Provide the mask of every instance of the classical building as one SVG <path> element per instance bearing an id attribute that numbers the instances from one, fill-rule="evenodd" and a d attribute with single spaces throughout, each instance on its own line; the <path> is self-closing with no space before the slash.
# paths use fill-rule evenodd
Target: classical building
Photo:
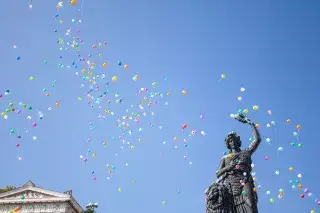
<path id="1" fill-rule="evenodd" d="M 0 194 L 0 213 L 16 212 L 23 213 L 83 213 L 83 209 L 72 196 L 72 191 L 68 191 L 63 193 L 56 192 L 36 187 L 31 181 L 29 181 L 21 187 Z"/>

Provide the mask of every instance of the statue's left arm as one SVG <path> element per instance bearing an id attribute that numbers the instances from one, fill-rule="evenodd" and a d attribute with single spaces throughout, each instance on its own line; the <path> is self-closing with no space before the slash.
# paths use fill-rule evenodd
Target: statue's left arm
<path id="1" fill-rule="evenodd" d="M 251 125 L 253 133 L 254 139 L 254 140 L 251 145 L 249 149 L 249 151 L 251 155 L 256 151 L 259 146 L 261 142 L 261 137 L 259 132 L 258 129 L 254 123 L 248 123 Z"/>

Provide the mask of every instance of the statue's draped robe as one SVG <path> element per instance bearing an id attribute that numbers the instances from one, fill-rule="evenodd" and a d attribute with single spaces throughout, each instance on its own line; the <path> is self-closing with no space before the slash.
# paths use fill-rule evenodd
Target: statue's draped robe
<path id="1" fill-rule="evenodd" d="M 218 185 L 222 186 L 224 193 L 229 195 L 226 197 L 231 197 L 231 201 L 223 201 L 223 203 L 229 202 L 230 208 L 212 211 L 208 210 L 211 207 L 208 204 L 211 201 L 207 201 L 207 209 L 207 213 L 258 213 L 257 204 L 258 198 L 256 193 L 254 190 L 254 184 L 253 179 L 251 175 L 251 166 L 252 162 L 251 157 L 251 151 L 248 149 L 242 151 L 238 153 L 233 153 L 231 157 L 225 157 L 225 165 L 229 165 L 230 163 L 234 163 L 237 165 L 235 169 L 222 175 L 218 180 L 217 183 L 213 184 L 207 191 L 215 191 L 213 190 L 219 191 L 214 188 L 219 188 Z M 220 197 L 224 198 L 223 197 L 220 192 Z M 208 199 L 208 192 L 207 197 Z"/>

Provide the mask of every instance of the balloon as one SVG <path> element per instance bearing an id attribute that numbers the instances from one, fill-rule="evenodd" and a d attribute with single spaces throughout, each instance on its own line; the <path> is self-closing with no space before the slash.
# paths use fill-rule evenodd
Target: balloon
<path id="1" fill-rule="evenodd" d="M 133 78 L 134 81 L 136 81 L 140 78 L 139 75 L 135 75 Z"/>
<path id="2" fill-rule="evenodd" d="M 124 69 L 128 69 L 128 65 L 124 65 Z"/>
<path id="3" fill-rule="evenodd" d="M 117 80 L 117 76 L 113 76 L 112 78 L 112 82 L 116 82 Z"/>
<path id="4" fill-rule="evenodd" d="M 268 110 L 268 115 L 272 115 L 272 111 L 270 110 Z"/>
<path id="5" fill-rule="evenodd" d="M 279 147 L 278 150 L 279 151 L 283 151 L 283 147 Z"/>
<path id="6" fill-rule="evenodd" d="M 33 79 L 34 81 L 34 76 L 33 78 L 32 76 L 28 79 L 32 81 Z"/>
<path id="7" fill-rule="evenodd" d="M 107 62 L 103 63 L 103 67 L 105 68 L 109 65 L 106 63 Z"/>
<path id="8" fill-rule="evenodd" d="M 185 95 L 187 94 L 187 91 L 186 90 L 182 90 L 182 94 Z"/>
<path id="9" fill-rule="evenodd" d="M 20 60 L 22 58 L 19 56 L 15 59 Z"/>
<path id="10" fill-rule="evenodd" d="M 266 142 L 270 143 L 271 141 L 271 139 L 270 138 L 266 138 Z"/>
<path id="11" fill-rule="evenodd" d="M 226 75 L 225 74 L 221 74 L 221 79 L 225 79 L 226 77 Z"/>
<path id="12" fill-rule="evenodd" d="M 315 210 L 311 210 L 311 213 L 316 213 L 316 211 Z"/>
<path id="13" fill-rule="evenodd" d="M 243 92 L 245 91 L 245 88 L 241 87 L 243 88 L 240 88 L 240 91 Z"/>
<path id="14" fill-rule="evenodd" d="M 71 0 L 70 3 L 70 4 L 74 6 L 75 4 L 76 6 L 77 2 L 76 0 Z"/>
<path id="15" fill-rule="evenodd" d="M 300 180 L 302 178 L 302 174 L 298 174 L 297 176 Z"/>
<path id="16" fill-rule="evenodd" d="M 293 132 L 293 136 L 296 136 L 294 137 L 298 136 L 298 133 L 297 132 Z"/>
<path id="17" fill-rule="evenodd" d="M 238 101 L 242 101 L 243 100 L 242 97 L 238 97 L 238 99 L 237 97 Z"/>
<path id="18" fill-rule="evenodd" d="M 301 125 L 297 125 L 296 127 L 298 131 L 299 130 L 301 129 Z"/>
<path id="19" fill-rule="evenodd" d="M 64 3 L 62 2 L 58 2 L 57 7 L 59 8 L 63 7 Z"/>
<path id="20" fill-rule="evenodd" d="M 182 127 L 183 130 L 187 128 L 187 124 L 183 124 Z"/>
<path id="21" fill-rule="evenodd" d="M 290 172 L 294 171 L 294 169 L 295 168 L 291 167 L 289 169 Z"/>
<path id="22" fill-rule="evenodd" d="M 274 173 L 277 175 L 281 174 L 280 173 L 280 171 L 278 170 Z"/>
<path id="23" fill-rule="evenodd" d="M 120 188 L 118 188 L 118 192 L 122 192 L 122 189 Z"/>
<path id="24" fill-rule="evenodd" d="M 247 114 L 248 113 L 248 109 L 244 109 L 243 112 L 243 113 Z"/>
<path id="25" fill-rule="evenodd" d="M 287 119 L 286 121 L 289 125 L 291 123 L 291 119 Z"/>
<path id="26" fill-rule="evenodd" d="M 253 105 L 253 110 L 257 111 L 259 108 L 256 104 L 254 107 Z"/>
<path id="27" fill-rule="evenodd" d="M 270 198 L 269 201 L 272 205 L 274 203 L 274 199 L 272 198 Z"/>

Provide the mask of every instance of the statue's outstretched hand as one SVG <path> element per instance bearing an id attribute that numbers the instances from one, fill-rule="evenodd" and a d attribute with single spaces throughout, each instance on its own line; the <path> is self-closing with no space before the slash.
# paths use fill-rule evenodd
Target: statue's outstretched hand
<path id="1" fill-rule="evenodd" d="M 242 123 L 247 123 L 251 125 L 253 125 L 253 123 L 249 118 L 242 114 L 236 114 L 235 117 L 235 119 Z"/>

